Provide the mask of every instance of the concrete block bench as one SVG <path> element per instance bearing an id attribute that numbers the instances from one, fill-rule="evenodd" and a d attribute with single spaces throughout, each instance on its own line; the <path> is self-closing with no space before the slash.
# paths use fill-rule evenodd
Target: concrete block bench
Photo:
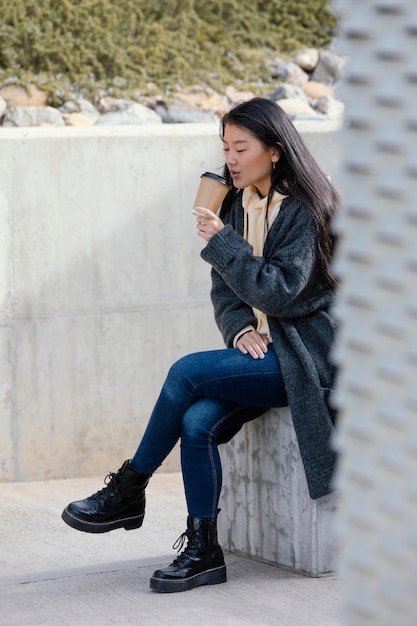
<path id="1" fill-rule="evenodd" d="M 241 555 L 306 573 L 312 576 L 320 576 L 337 570 L 338 546 L 336 528 L 337 492 L 313 501 L 310 497 L 298 445 L 289 408 L 270 410 L 260 418 L 245 425 L 237 435 L 228 443 L 219 447 L 223 466 L 223 488 L 219 506 L 221 510 L 218 520 L 219 541 L 224 549 Z"/>

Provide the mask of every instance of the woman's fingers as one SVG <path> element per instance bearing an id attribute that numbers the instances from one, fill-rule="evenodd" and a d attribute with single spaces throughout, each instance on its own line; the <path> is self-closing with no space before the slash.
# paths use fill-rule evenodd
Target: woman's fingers
<path id="1" fill-rule="evenodd" d="M 220 218 L 215 214 L 207 209 L 198 207 L 193 210 L 193 214 L 197 216 L 197 234 L 204 239 L 208 241 L 224 227 L 224 224 Z"/>
<path id="2" fill-rule="evenodd" d="M 253 331 L 249 331 L 240 337 L 236 345 L 236 346 L 242 353 L 246 354 L 250 354 L 254 359 L 263 358 L 268 349 L 268 340 L 264 336 L 260 334 L 256 331 L 252 330 Z"/>

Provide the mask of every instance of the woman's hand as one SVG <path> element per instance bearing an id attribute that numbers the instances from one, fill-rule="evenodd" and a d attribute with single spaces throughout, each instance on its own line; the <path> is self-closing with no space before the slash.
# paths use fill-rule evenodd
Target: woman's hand
<path id="1" fill-rule="evenodd" d="M 208 242 L 213 236 L 219 232 L 224 228 L 224 224 L 220 218 L 214 213 L 208 209 L 200 207 L 196 207 L 193 211 L 197 218 L 197 234 Z"/>
<path id="2" fill-rule="evenodd" d="M 243 354 L 249 354 L 255 359 L 264 358 L 265 354 L 268 350 L 268 346 L 269 342 L 268 338 L 264 335 L 262 335 L 255 330 L 250 330 L 242 335 L 237 341 L 236 346 Z"/>

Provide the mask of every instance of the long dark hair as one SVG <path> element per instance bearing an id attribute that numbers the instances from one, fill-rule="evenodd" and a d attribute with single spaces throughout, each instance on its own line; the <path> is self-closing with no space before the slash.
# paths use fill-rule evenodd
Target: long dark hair
<path id="1" fill-rule="evenodd" d="M 280 151 L 280 157 L 272 172 L 272 182 L 268 197 L 268 204 L 275 190 L 282 194 L 298 199 L 311 213 L 317 226 L 319 255 L 321 264 L 326 280 L 331 286 L 335 286 L 336 282 L 329 269 L 335 242 L 334 237 L 330 231 L 330 221 L 338 204 L 339 198 L 335 189 L 318 165 L 288 116 L 275 101 L 257 97 L 234 106 L 222 117 L 220 135 L 223 140 L 226 124 L 234 125 L 250 131 L 266 148 L 275 147 Z M 230 206 L 235 190 L 234 186 L 226 198 L 221 209 L 220 216 L 224 215 Z M 225 164 L 223 176 L 233 185 L 229 171 Z"/>

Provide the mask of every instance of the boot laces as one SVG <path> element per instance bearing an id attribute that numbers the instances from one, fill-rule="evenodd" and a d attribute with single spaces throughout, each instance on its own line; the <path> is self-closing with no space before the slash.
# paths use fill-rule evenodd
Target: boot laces
<path id="1" fill-rule="evenodd" d="M 197 533 L 189 529 L 188 529 L 182 533 L 174 543 L 172 547 L 175 551 L 176 549 L 179 554 L 182 549 L 186 540 L 188 541 L 187 545 L 183 552 L 177 556 L 174 560 L 173 565 L 180 565 L 184 560 L 188 560 L 188 558 L 195 556 L 195 551 L 204 547 L 204 545 L 202 541 L 199 537 Z"/>
<path id="2" fill-rule="evenodd" d="M 117 480 L 119 472 L 115 473 L 116 472 L 109 472 L 104 479 L 105 486 L 94 494 L 89 497 L 92 499 L 98 499 L 104 495 L 108 495 L 113 498 L 117 489 Z"/>

